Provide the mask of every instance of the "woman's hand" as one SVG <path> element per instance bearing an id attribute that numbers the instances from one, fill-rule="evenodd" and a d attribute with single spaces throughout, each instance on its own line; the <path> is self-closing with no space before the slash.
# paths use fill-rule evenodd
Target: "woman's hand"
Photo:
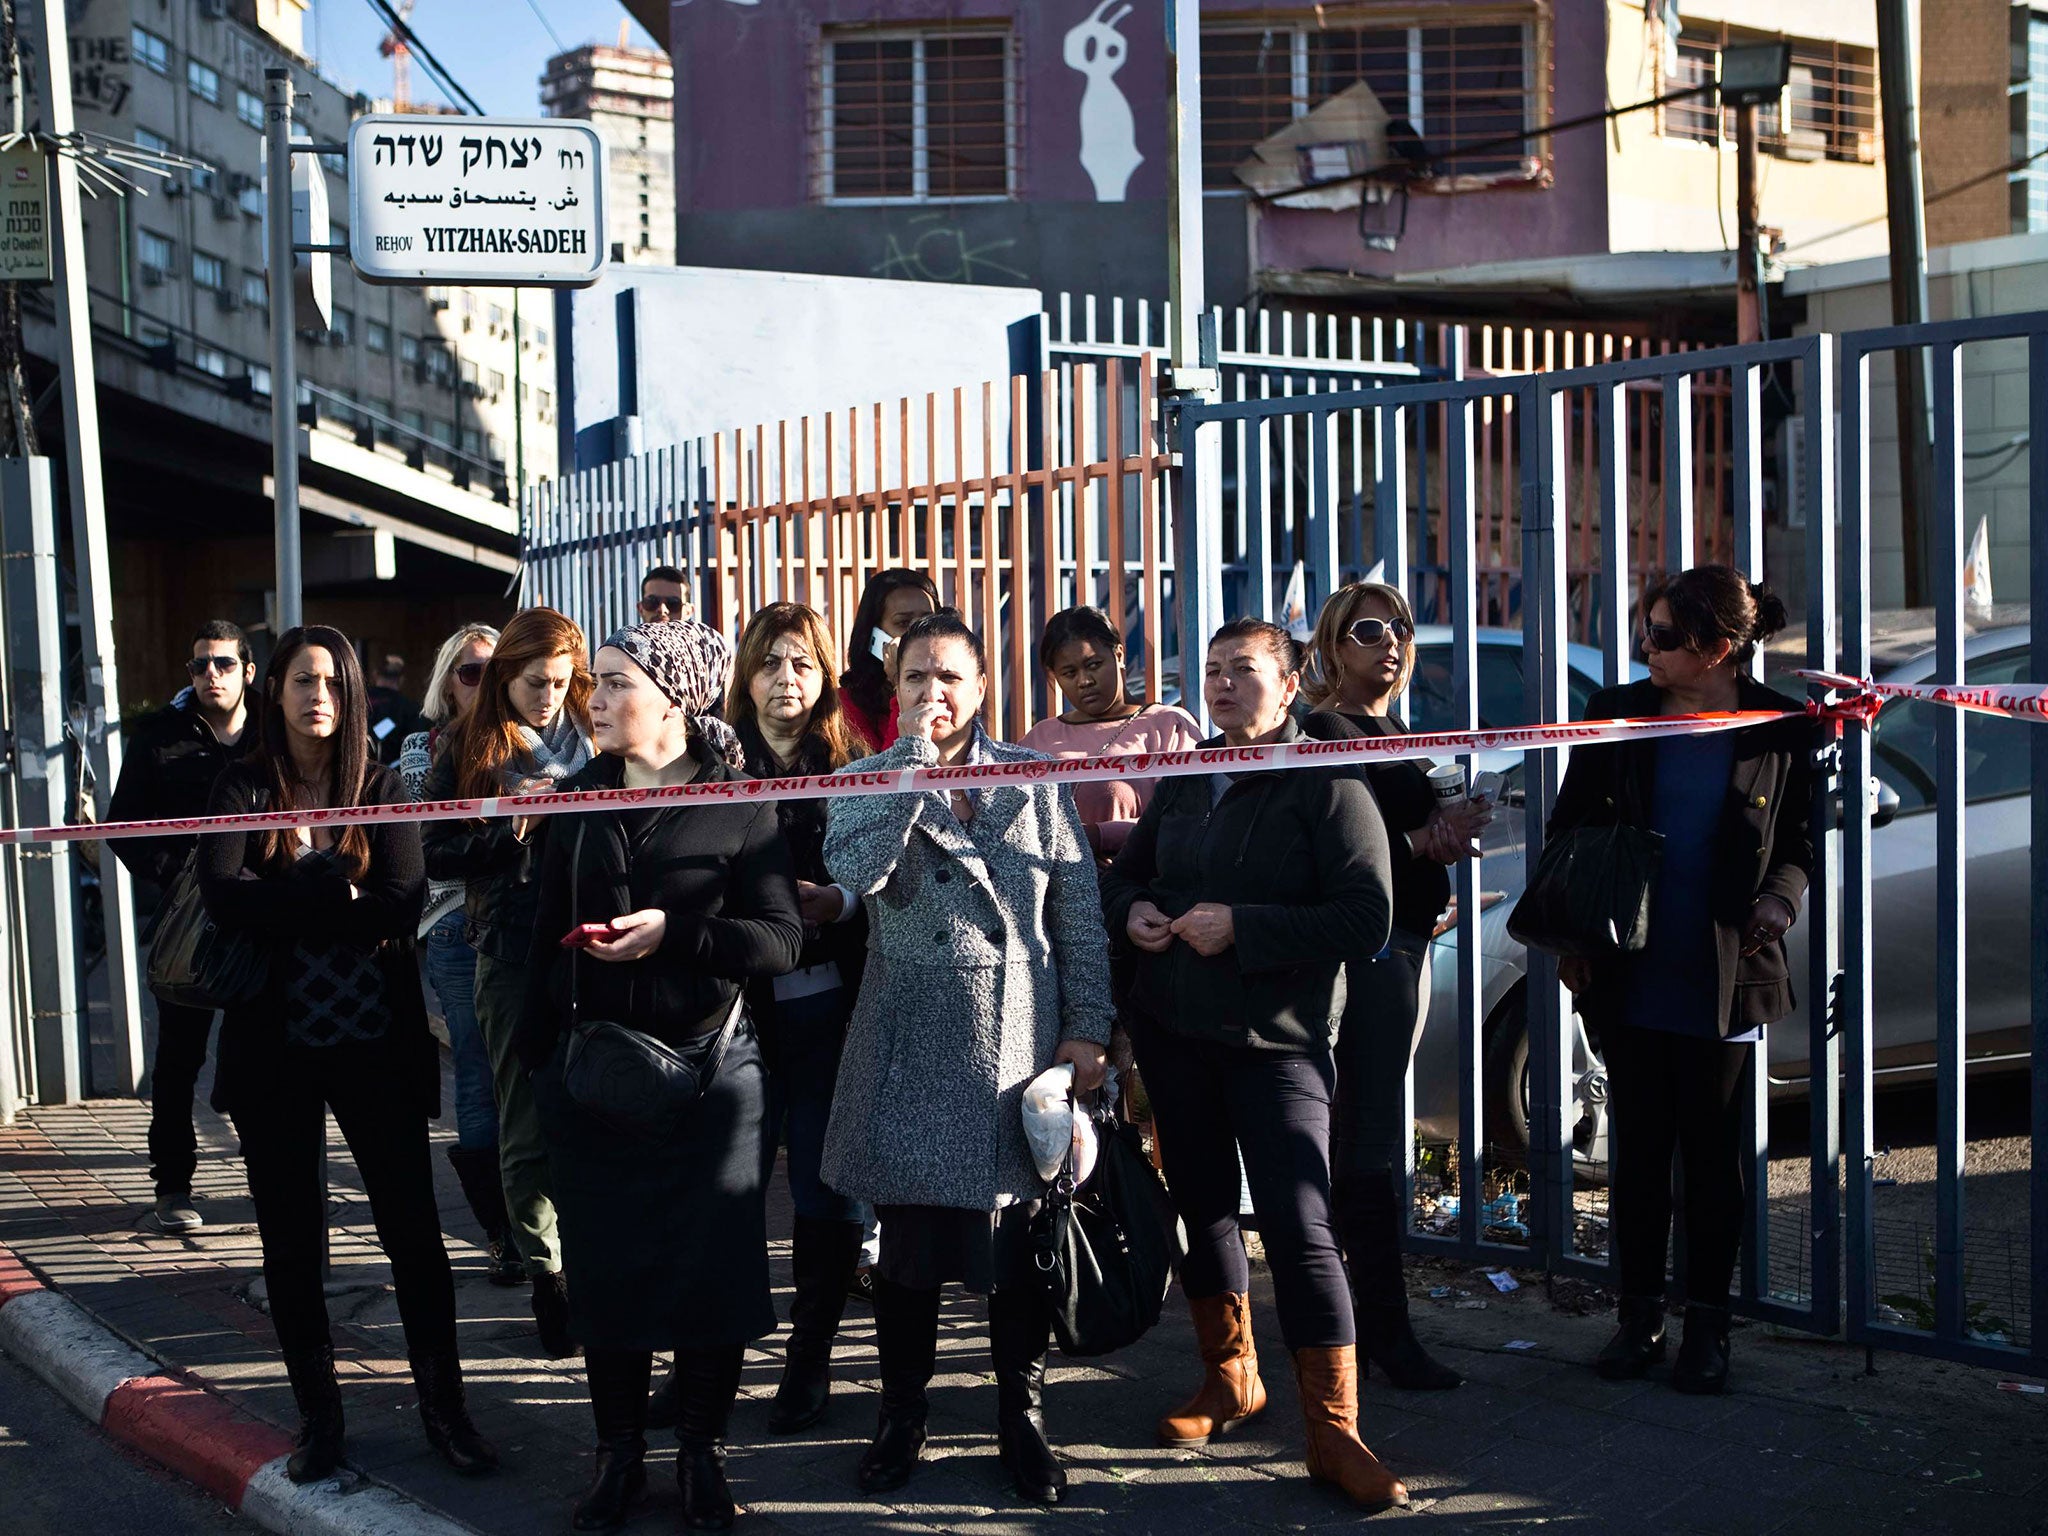
<path id="1" fill-rule="evenodd" d="M 844 893 L 835 885 L 798 880 L 796 884 L 802 918 L 808 924 L 819 927 L 827 926 L 838 921 L 844 912 Z"/>
<path id="2" fill-rule="evenodd" d="M 1795 920 L 1796 914 L 1783 900 L 1772 896 L 1761 896 L 1754 904 L 1744 935 L 1740 954 L 1745 957 L 1753 955 L 1781 939 Z"/>
<path id="3" fill-rule="evenodd" d="M 1218 955 L 1234 946 L 1234 923 L 1231 908 L 1220 903 L 1204 902 L 1196 905 L 1171 924 L 1171 932 L 1206 957 Z"/>
<path id="4" fill-rule="evenodd" d="M 1154 903 L 1141 899 L 1132 904 L 1127 917 L 1126 936 L 1135 947 L 1149 953 L 1165 953 L 1173 944 L 1174 934 L 1172 923 Z"/>
<path id="5" fill-rule="evenodd" d="M 636 961 L 651 956 L 659 950 L 665 936 L 666 916 L 662 910 L 649 908 L 612 919 L 613 938 L 596 940 L 587 947 L 587 953 L 599 960 L 610 962 Z"/>
<path id="6" fill-rule="evenodd" d="M 900 713 L 899 722 L 899 735 L 914 736 L 930 741 L 935 740 L 941 720 L 951 725 L 950 709 L 943 700 L 925 700 Z"/>
<path id="7" fill-rule="evenodd" d="M 1053 1065 L 1072 1064 L 1075 1069 L 1074 1092 L 1078 1094 L 1095 1090 L 1104 1083 L 1107 1059 L 1105 1048 L 1095 1042 L 1077 1039 L 1063 1042 L 1054 1055 Z"/>
<path id="8" fill-rule="evenodd" d="M 1576 998 L 1584 992 L 1592 979 L 1592 966 L 1590 960 L 1582 956 L 1564 956 L 1558 960 L 1558 974 L 1561 982 Z"/>
<path id="9" fill-rule="evenodd" d="M 1416 853 L 1420 856 L 1449 865 L 1480 856 L 1479 834 L 1492 819 L 1492 806 L 1484 800 L 1459 800 L 1439 807 L 1430 817 L 1417 841 Z"/>

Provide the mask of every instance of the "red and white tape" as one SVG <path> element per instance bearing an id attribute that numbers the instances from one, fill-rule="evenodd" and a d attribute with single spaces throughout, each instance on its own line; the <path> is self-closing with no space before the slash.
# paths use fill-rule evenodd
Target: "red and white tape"
<path id="1" fill-rule="evenodd" d="M 2048 721 L 2048 685 L 2010 684 L 1991 686 L 1939 684 L 1907 684 L 1876 682 L 1823 671 L 1797 670 L 1793 675 L 1828 688 L 1877 697 L 1925 700 L 2003 717 Z"/>
<path id="2" fill-rule="evenodd" d="M 1316 741 L 978 765 L 918 767 L 765 780 L 746 779 L 633 789 L 624 788 L 286 812 L 0 830 L 0 846 L 230 831 L 258 832 L 314 825 L 336 826 L 550 815 L 598 809 L 635 809 L 702 802 L 775 801 L 959 790 L 964 787 L 1038 782 L 1073 783 L 1280 770 L 1297 767 L 1345 765 L 1485 752 L 1567 747 L 1716 732 L 1760 725 L 1799 715 L 1799 711 L 1754 710 L 1512 728 Z"/>

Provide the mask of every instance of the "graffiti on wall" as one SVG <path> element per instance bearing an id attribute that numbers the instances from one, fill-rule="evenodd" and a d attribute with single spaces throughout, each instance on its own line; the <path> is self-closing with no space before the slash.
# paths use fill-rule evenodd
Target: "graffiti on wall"
<path id="1" fill-rule="evenodd" d="M 913 228 L 903 234 L 893 230 L 886 235 L 883 260 L 870 268 L 870 275 L 919 281 L 971 284 L 1027 281 L 1026 273 L 998 258 L 1016 246 L 1015 238 L 976 240 L 967 230 L 948 222 L 944 212 L 914 215 L 907 221 Z"/>
<path id="2" fill-rule="evenodd" d="M 1135 120 L 1130 105 L 1114 78 L 1127 59 L 1128 41 L 1115 29 L 1130 14 L 1133 4 L 1104 0 L 1064 35 L 1065 64 L 1087 78 L 1080 104 L 1081 162 L 1094 184 L 1098 202 L 1124 202 L 1129 180 L 1144 158 L 1136 146 Z"/>

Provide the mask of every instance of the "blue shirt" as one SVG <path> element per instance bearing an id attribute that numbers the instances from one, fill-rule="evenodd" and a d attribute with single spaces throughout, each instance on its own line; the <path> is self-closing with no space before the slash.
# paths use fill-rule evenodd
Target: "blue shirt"
<path id="1" fill-rule="evenodd" d="M 1621 1017 L 1634 1026 L 1719 1040 L 1719 973 L 1710 895 L 1716 842 L 1731 776 L 1735 744 L 1733 732 L 1704 735 L 1666 737 L 1657 741 L 1649 829 L 1663 836 L 1662 857 L 1652 893 L 1648 944 L 1629 959 Z M 1760 1030 L 1727 1038 L 1738 1043 L 1760 1039 Z"/>

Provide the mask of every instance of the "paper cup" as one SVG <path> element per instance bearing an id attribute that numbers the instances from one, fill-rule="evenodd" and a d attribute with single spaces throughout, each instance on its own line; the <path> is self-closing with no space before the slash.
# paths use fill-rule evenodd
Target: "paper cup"
<path id="1" fill-rule="evenodd" d="M 1449 804 L 1463 797 L 1466 780 L 1465 768 L 1461 764 L 1452 763 L 1437 766 L 1429 770 L 1427 777 L 1440 804 Z"/>

